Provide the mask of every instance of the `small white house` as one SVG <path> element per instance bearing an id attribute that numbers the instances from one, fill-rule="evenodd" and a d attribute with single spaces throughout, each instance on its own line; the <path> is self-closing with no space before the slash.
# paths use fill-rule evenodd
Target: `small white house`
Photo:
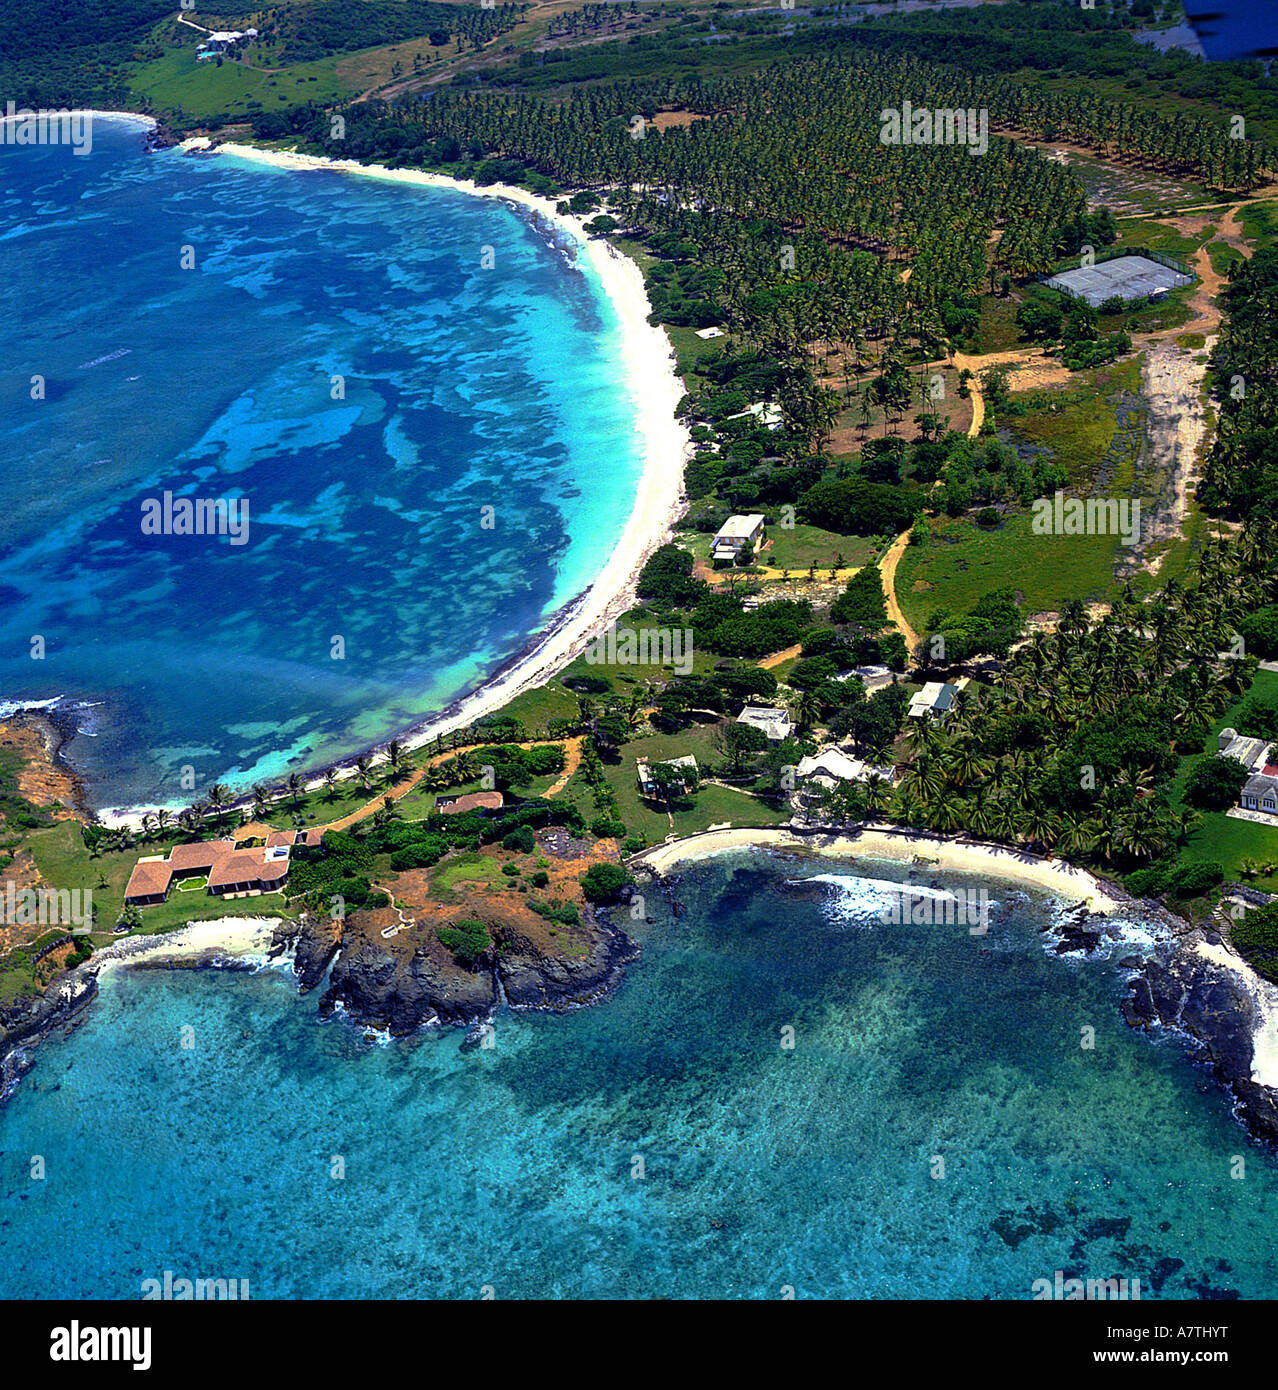
<path id="1" fill-rule="evenodd" d="M 725 336 L 724 328 L 715 326 L 710 327 L 695 331 L 698 338 L 705 340 L 713 340 Z"/>
<path id="2" fill-rule="evenodd" d="M 645 796 L 659 798 L 663 797 L 663 792 L 651 778 L 650 765 L 647 760 L 639 759 L 636 763 L 637 776 L 641 792 Z M 668 759 L 655 759 L 659 763 L 664 763 L 672 767 L 688 769 L 691 775 L 686 778 L 684 783 L 685 789 L 696 782 L 698 775 L 698 766 L 694 755 L 684 755 L 679 757 Z"/>
<path id="3" fill-rule="evenodd" d="M 712 558 L 716 560 L 733 560 L 748 543 L 757 552 L 759 542 L 763 537 L 765 518 L 762 514 L 730 516 L 713 540 L 711 548 Z"/>
<path id="4" fill-rule="evenodd" d="M 925 684 L 921 690 L 912 697 L 907 713 L 909 718 L 918 718 L 925 715 L 936 718 L 943 717 L 953 706 L 958 693 L 958 687 L 952 683 L 930 682 Z"/>
<path id="5" fill-rule="evenodd" d="M 746 705 L 735 721 L 759 729 L 772 742 L 779 742 L 789 737 L 792 730 L 792 723 L 789 713 L 783 708 Z"/>
<path id="6" fill-rule="evenodd" d="M 1278 776 L 1258 773 L 1250 777 L 1242 789 L 1239 802 L 1243 809 L 1262 812 L 1274 817 L 1278 822 Z"/>

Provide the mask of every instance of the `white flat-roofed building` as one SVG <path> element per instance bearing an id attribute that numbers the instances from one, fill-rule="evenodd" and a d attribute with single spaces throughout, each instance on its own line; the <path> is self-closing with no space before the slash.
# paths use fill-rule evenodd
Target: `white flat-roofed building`
<path id="1" fill-rule="evenodd" d="M 748 543 L 756 550 L 763 535 L 765 518 L 762 514 L 731 515 L 713 539 L 711 550 L 712 558 L 716 560 L 732 560 Z"/>
<path id="2" fill-rule="evenodd" d="M 759 729 L 771 742 L 780 742 L 789 736 L 792 730 L 792 723 L 789 713 L 782 708 L 761 706 L 746 705 L 737 718 L 737 722 Z"/>

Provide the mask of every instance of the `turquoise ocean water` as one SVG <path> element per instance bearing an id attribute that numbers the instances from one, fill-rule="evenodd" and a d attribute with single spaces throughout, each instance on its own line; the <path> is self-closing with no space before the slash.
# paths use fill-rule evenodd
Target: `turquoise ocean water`
<path id="1" fill-rule="evenodd" d="M 144 152 L 138 126 L 98 120 L 90 156 L 60 146 L 0 147 L 0 560 L 0 702 L 64 698 L 84 732 L 69 748 L 98 806 L 186 801 L 179 770 L 192 766 L 199 789 L 222 777 L 238 786 L 358 751 L 445 706 L 524 649 L 530 635 L 594 580 L 627 523 L 642 465 L 634 411 L 618 366 L 616 313 L 592 270 L 580 271 L 550 229 L 500 201 L 331 173 L 283 171 L 224 157 Z M 141 533 L 142 502 L 165 494 L 249 500 L 249 540 Z M 31 377 L 45 378 L 45 400 L 31 400 Z M 344 398 L 333 399 L 332 377 L 344 378 Z"/>
<path id="2" fill-rule="evenodd" d="M 563 1017 L 498 1015 L 493 1049 L 462 1051 L 458 1032 L 376 1044 L 341 1019 L 321 1024 L 285 973 L 113 973 L 83 1026 L 46 1044 L 0 1117 L 0 1296 L 138 1296 L 144 1278 L 247 1278 L 252 1296 L 327 1297 L 561 1297 L 888 1297 L 1029 1298 L 1035 1278 L 1140 1278 L 1143 1299 L 1253 1298 L 1274 1293 L 1278 1165 L 1233 1122 L 1225 1095 L 1170 1036 L 1155 1041 L 1127 1029 L 1116 1012 L 1125 973 L 1114 963 L 1050 957 L 1036 929 L 1048 908 L 1007 887 L 983 883 L 996 903 L 984 940 L 959 927 L 886 927 L 877 916 L 884 897 L 865 879 L 904 879 L 901 866 L 807 861 L 734 853 L 694 866 L 676 885 L 682 913 L 650 894 L 641 956 L 612 1000 Z M 1085 1026 L 1096 1028 L 1094 1049 L 1079 1047 Z M 47 1176 L 29 1177 L 37 1153 Z"/>

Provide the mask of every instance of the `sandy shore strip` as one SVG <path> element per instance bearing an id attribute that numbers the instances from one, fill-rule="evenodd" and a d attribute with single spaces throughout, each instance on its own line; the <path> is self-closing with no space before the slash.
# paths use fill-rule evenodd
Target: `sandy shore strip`
<path id="1" fill-rule="evenodd" d="M 1252 1031 L 1253 1045 L 1251 1081 L 1278 1089 L 1278 987 L 1258 975 L 1245 960 L 1223 944 L 1215 945 L 1200 939 L 1194 944 L 1197 953 L 1217 966 L 1238 976 L 1246 992 L 1250 996 L 1255 1012 Z"/>
<path id="2" fill-rule="evenodd" d="M 1058 859 L 1047 859 L 1005 846 L 958 839 L 940 839 L 887 825 L 874 825 L 855 833 L 798 833 L 782 828 L 745 828 L 710 831 L 661 845 L 629 860 L 631 866 L 642 865 L 662 874 L 676 865 L 733 849 L 762 848 L 813 853 L 844 859 L 875 859 L 906 863 L 921 859 L 929 868 L 1006 879 L 1062 898 L 1070 908 L 1082 902 L 1093 913 L 1105 915 L 1118 911 L 1121 902 L 1107 893 L 1094 875 Z"/>
<path id="3" fill-rule="evenodd" d="M 96 951 L 88 964 L 96 972 L 119 965 L 157 967 L 171 965 L 188 965 L 229 958 L 265 958 L 271 946 L 274 930 L 282 922 L 280 917 L 228 916 L 189 923 L 184 927 L 164 934 L 131 936 Z"/>
<path id="4" fill-rule="evenodd" d="M 402 169 L 227 143 L 211 147 L 215 153 L 288 170 L 342 172 L 410 185 L 441 188 L 511 202 L 532 211 L 566 234 L 596 273 L 619 318 L 624 376 L 641 440 L 644 464 L 631 515 L 619 542 L 588 589 L 561 610 L 519 656 L 474 691 L 400 735 L 407 749 L 416 749 L 500 709 L 518 694 L 542 684 L 572 662 L 590 642 L 634 605 L 638 575 L 650 554 L 670 536 L 682 510 L 684 465 L 692 450 L 690 434 L 675 412 L 684 390 L 666 331 L 647 322 L 651 307 L 640 268 L 603 239 L 591 237 L 584 229 L 586 219 L 559 214 L 554 202 L 519 188 L 498 184 L 482 186 L 427 171 Z M 142 807 L 100 809 L 99 820 L 110 826 L 139 823 Z M 197 152 L 211 149 L 207 140 L 197 138 L 183 142 L 181 149 Z M 307 781 L 307 791 L 323 786 L 322 767 Z M 338 763 L 340 777 L 353 776 L 352 757 Z"/>

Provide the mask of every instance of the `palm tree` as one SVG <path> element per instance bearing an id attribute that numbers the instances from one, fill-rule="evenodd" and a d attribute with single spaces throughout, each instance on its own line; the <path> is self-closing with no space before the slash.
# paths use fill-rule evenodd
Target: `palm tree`
<path id="1" fill-rule="evenodd" d="M 865 779 L 865 812 L 870 816 L 881 814 L 891 803 L 893 795 L 892 786 L 890 780 L 878 773 L 872 773 Z"/>
<path id="2" fill-rule="evenodd" d="M 337 775 L 336 767 L 330 766 L 324 770 L 323 777 L 325 788 L 325 799 L 331 802 L 335 797 L 336 793 Z"/>
<path id="3" fill-rule="evenodd" d="M 211 785 L 206 794 L 206 799 L 214 815 L 215 819 L 220 821 L 224 808 L 230 803 L 231 797 L 229 789 L 226 785 L 219 782 Z"/>
<path id="4" fill-rule="evenodd" d="M 361 786 L 365 790 L 369 789 L 371 781 L 371 757 L 367 754 L 361 754 L 355 760 L 356 774 Z"/>
<path id="5" fill-rule="evenodd" d="M 394 738 L 387 744 L 387 754 L 388 764 L 392 775 L 398 777 L 403 769 L 406 752 L 405 746 L 400 739 Z"/>
<path id="6" fill-rule="evenodd" d="M 799 690 L 790 700 L 790 710 L 800 731 L 809 730 L 821 716 L 821 703 L 813 690 Z"/>

